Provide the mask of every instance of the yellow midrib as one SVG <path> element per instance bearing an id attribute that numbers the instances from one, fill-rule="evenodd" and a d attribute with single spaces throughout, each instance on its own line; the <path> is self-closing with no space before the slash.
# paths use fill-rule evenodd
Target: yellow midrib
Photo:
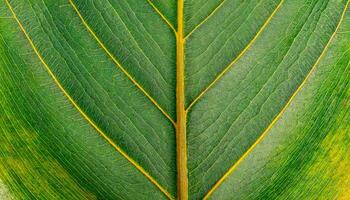
<path id="1" fill-rule="evenodd" d="M 187 147 L 186 126 L 186 122 L 185 99 L 185 86 L 184 75 L 185 71 L 184 54 L 184 0 L 178 0 L 177 9 L 177 22 L 176 45 L 176 113 L 177 117 L 176 126 L 176 138 L 177 170 L 177 198 L 180 200 L 188 200 L 188 180 L 187 157 Z"/>
<path id="2" fill-rule="evenodd" d="M 127 75 L 146 95 L 166 116 L 172 122 L 176 129 L 177 174 L 177 198 L 181 200 L 188 200 L 188 194 L 187 144 L 186 133 L 186 123 L 187 113 L 185 107 L 185 95 L 184 68 L 185 70 L 184 57 L 185 40 L 184 31 L 184 0 L 178 0 L 177 27 L 177 31 L 173 27 L 163 15 L 161 16 L 174 31 L 176 35 L 176 109 L 177 119 L 175 123 L 155 101 L 153 102 L 153 98 L 149 96 L 147 92 L 126 72 Z M 60 83 L 43 58 L 19 20 L 8 0 L 5 0 L 16 21 L 39 59 L 51 77 L 62 92 L 83 117 L 106 141 L 131 163 L 154 184 L 170 199 L 174 198 L 152 177 L 135 161 L 114 143 L 89 117 L 79 106 L 63 87 Z M 208 192 L 203 199 L 207 199 L 224 181 L 236 168 L 244 159 L 260 142 L 271 128 L 281 116 L 304 85 L 320 61 L 335 35 L 343 19 L 349 3 L 348 1 L 343 12 L 339 23 L 320 56 L 303 81 L 291 97 L 287 103 L 256 141 L 242 156 L 217 182 Z M 123 72 L 125 73 L 124 68 L 120 64 L 97 37 L 96 35 L 83 19 L 73 2 L 69 0 L 75 10 L 89 31 L 95 38 L 102 47 L 117 65 L 122 68 Z M 282 0 L 268 20 L 269 22 L 284 0 Z M 160 11 L 149 2 L 156 10 L 160 15 Z M 264 24 L 263 29 L 264 29 L 268 22 Z M 235 61 L 228 66 L 229 68 Z M 217 80 L 215 78 L 214 84 Z M 226 69 L 222 72 L 225 73 Z M 212 83 L 208 86 L 211 87 Z"/>

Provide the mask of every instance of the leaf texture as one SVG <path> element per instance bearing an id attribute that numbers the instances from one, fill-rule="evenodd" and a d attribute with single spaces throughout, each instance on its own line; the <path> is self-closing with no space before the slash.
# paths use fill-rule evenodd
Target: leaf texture
<path id="1" fill-rule="evenodd" d="M 348 0 L 130 0 L 2 0 L 0 6 L 0 199 L 220 199 L 346 199 L 350 197 L 350 146 L 350 17 Z"/>

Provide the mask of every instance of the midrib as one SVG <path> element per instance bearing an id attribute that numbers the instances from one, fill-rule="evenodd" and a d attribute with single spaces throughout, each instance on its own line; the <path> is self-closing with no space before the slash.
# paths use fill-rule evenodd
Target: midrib
<path id="1" fill-rule="evenodd" d="M 184 13 L 184 0 L 178 0 L 177 9 L 177 20 L 176 45 L 176 113 L 177 117 L 176 128 L 176 143 L 177 165 L 177 198 L 180 200 L 188 200 L 188 192 L 187 159 L 187 152 L 186 129 L 186 122 L 185 99 L 185 94 L 184 71 L 184 26 L 184 22 L 183 17 Z"/>

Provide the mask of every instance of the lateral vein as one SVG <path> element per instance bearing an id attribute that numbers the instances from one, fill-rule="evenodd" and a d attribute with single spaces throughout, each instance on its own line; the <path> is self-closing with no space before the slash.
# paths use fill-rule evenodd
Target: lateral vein
<path id="1" fill-rule="evenodd" d="M 158 183 L 149 173 L 132 158 L 122 149 L 111 140 L 94 122 L 80 107 L 63 87 L 51 69 L 45 61 L 43 57 L 37 48 L 27 32 L 19 19 L 16 14 L 12 6 L 8 0 L 5 1 L 15 20 L 28 41 L 30 45 L 50 76 L 61 91 L 66 97 L 82 116 L 99 134 L 103 138 L 117 151 L 126 159 L 133 165 L 151 182 L 166 196 L 170 199 L 174 199 L 171 194 Z"/>
<path id="2" fill-rule="evenodd" d="M 266 21 L 253 38 L 248 44 L 233 61 L 227 65 L 224 69 L 208 86 L 192 101 L 188 107 L 187 106 L 186 112 L 188 112 L 191 108 L 213 85 L 215 85 L 218 80 L 220 80 L 223 75 L 240 59 L 249 49 L 254 43 L 267 26 L 273 17 L 277 12 L 281 6 L 283 4 L 284 0 L 281 0 L 280 2 L 269 17 Z"/>
<path id="3" fill-rule="evenodd" d="M 264 138 L 270 130 L 280 118 L 284 113 L 296 96 L 301 90 L 312 74 L 315 70 L 317 66 L 322 59 L 338 31 L 341 24 L 344 19 L 350 0 L 348 0 L 342 13 L 336 28 L 320 55 L 302 82 L 294 92 L 289 99 L 285 105 L 282 109 L 276 116 L 263 132 L 255 142 L 229 169 L 214 185 L 203 198 L 205 200 L 209 198 L 213 193 L 225 180 L 228 176 L 234 172 L 234 171 L 239 165 L 254 149 Z"/>
<path id="4" fill-rule="evenodd" d="M 140 85 L 122 65 L 115 57 L 107 48 L 92 29 L 85 20 L 81 14 L 77 7 L 74 3 L 73 0 L 69 0 L 69 2 L 86 28 L 97 42 L 100 46 L 107 54 L 121 71 L 122 71 L 133 84 L 148 98 L 162 113 L 173 125 L 174 126 L 176 126 L 176 124 L 172 118 L 170 116 L 158 103 L 144 88 Z"/>
<path id="5" fill-rule="evenodd" d="M 220 4 L 204 19 L 198 24 L 193 28 L 193 30 L 188 33 L 184 38 L 184 40 L 187 40 L 188 36 L 189 37 L 201 26 L 210 18 L 221 8 L 226 1 L 227 0 L 222 0 Z"/>
<path id="6" fill-rule="evenodd" d="M 160 16 L 167 24 L 172 30 L 175 34 L 176 36 L 177 32 L 176 30 L 170 21 L 165 16 L 154 4 L 151 0 L 146 0 L 151 6 Z"/>

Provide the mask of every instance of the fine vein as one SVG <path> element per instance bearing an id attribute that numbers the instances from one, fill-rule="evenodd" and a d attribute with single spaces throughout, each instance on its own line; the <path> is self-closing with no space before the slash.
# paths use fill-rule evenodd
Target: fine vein
<path id="1" fill-rule="evenodd" d="M 74 3 L 73 0 L 69 0 L 69 2 L 81 20 L 83 24 L 93 37 L 112 60 L 117 66 L 127 77 L 148 99 L 152 102 L 173 125 L 176 126 L 176 124 L 174 121 L 169 115 L 159 104 L 136 80 L 129 73 L 115 57 L 107 48 L 92 29 L 87 23 Z"/>
<path id="2" fill-rule="evenodd" d="M 259 36 L 267 26 L 273 17 L 277 12 L 281 6 L 284 1 L 285 0 L 281 0 L 280 2 L 272 13 L 260 29 L 253 38 L 248 44 L 234 60 L 226 66 L 224 70 L 205 88 L 189 105 L 186 110 L 186 111 L 190 110 L 193 105 L 212 87 L 218 80 L 220 80 L 223 75 L 240 59 L 249 49 L 252 46 Z"/>
<path id="3" fill-rule="evenodd" d="M 215 184 L 208 192 L 204 197 L 203 199 L 205 200 L 209 198 L 213 193 L 224 181 L 239 165 L 253 150 L 263 139 L 267 134 L 269 131 L 284 113 L 291 103 L 296 96 L 301 90 L 312 74 L 315 70 L 317 66 L 322 59 L 331 43 L 335 36 L 343 20 L 347 10 L 350 0 L 348 0 L 348 1 L 341 15 L 340 19 L 336 28 L 320 55 L 302 82 L 299 86 L 294 92 L 291 96 L 288 101 L 282 109 L 276 116 L 263 132 L 255 142 L 229 169 Z"/>
<path id="4" fill-rule="evenodd" d="M 104 139 L 117 151 L 126 159 L 133 165 L 162 192 L 170 199 L 174 199 L 166 189 L 165 189 L 141 166 L 134 160 L 123 150 L 112 141 L 95 123 L 80 107 L 63 87 L 51 69 L 45 61 L 43 57 L 40 53 L 19 19 L 16 14 L 12 6 L 8 1 L 9 0 L 5 0 L 5 1 L 15 20 L 19 26 L 19 27 L 24 34 L 30 45 L 50 76 L 61 91 L 82 116 L 99 134 Z"/>

